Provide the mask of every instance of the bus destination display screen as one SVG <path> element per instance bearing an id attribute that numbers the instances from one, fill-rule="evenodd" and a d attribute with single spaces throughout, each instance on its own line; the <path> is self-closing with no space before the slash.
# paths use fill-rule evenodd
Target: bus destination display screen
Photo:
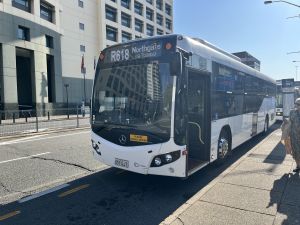
<path id="1" fill-rule="evenodd" d="M 148 58 L 160 57 L 162 52 L 162 48 L 163 44 L 162 41 L 148 41 L 146 42 L 134 43 L 132 44 L 117 46 L 107 50 L 105 53 L 105 56 L 104 63 L 109 63 L 122 62 L 139 59 Z"/>

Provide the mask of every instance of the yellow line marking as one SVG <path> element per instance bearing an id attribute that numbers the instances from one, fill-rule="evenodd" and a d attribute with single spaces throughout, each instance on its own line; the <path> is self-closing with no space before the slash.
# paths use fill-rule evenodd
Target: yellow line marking
<path id="1" fill-rule="evenodd" d="M 116 176 L 117 175 L 127 172 L 125 170 L 121 170 L 121 171 L 116 172 Z"/>
<path id="2" fill-rule="evenodd" d="M 72 194 L 78 191 L 86 188 L 90 186 L 89 184 L 84 184 L 86 185 L 82 185 L 75 188 L 69 190 L 58 195 L 58 197 L 64 197 L 68 195 Z"/>
<path id="3" fill-rule="evenodd" d="M 14 216 L 15 216 L 21 213 L 21 211 L 16 211 L 9 213 L 2 216 L 0 216 L 0 221 L 2 221 Z"/>

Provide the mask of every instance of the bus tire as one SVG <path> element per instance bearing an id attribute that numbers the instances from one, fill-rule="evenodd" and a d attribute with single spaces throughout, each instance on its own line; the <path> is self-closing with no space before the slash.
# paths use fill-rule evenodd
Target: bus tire
<path id="1" fill-rule="evenodd" d="M 223 164 L 226 159 L 230 153 L 231 151 L 231 138 L 230 131 L 228 131 L 228 129 L 223 128 L 219 136 L 218 145 L 218 154 L 217 165 L 219 165 Z"/>
<path id="2" fill-rule="evenodd" d="M 269 121 L 268 114 L 265 119 L 264 128 L 263 133 L 266 134 L 268 132 L 269 128 Z"/>

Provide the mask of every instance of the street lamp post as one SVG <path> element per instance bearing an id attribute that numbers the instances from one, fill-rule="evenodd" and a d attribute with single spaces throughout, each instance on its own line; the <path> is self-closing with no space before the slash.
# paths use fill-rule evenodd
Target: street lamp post
<path id="1" fill-rule="evenodd" d="M 298 67 L 300 66 L 296 65 L 295 67 L 296 71 L 296 77 L 295 75 L 296 81 L 298 80 L 297 75 L 298 77 Z M 291 62 L 295 63 L 300 62 L 300 61 L 294 60 Z"/>
<path id="2" fill-rule="evenodd" d="M 69 105 L 68 94 L 68 90 L 69 84 L 64 84 L 64 86 L 66 89 L 67 105 L 67 117 L 69 120 Z"/>
<path id="3" fill-rule="evenodd" d="M 295 4 L 287 1 L 278 0 L 276 1 L 264 1 L 264 4 L 269 4 L 277 2 L 281 2 L 285 3 L 298 7 L 300 7 L 300 5 Z"/>

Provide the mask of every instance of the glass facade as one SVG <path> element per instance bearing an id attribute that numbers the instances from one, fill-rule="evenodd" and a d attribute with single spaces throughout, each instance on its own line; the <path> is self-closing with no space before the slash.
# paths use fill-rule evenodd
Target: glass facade
<path id="1" fill-rule="evenodd" d="M 138 15 L 143 15 L 143 5 L 140 3 L 136 1 L 135 0 L 134 7 L 135 13 L 140 14 Z"/>
<path id="2" fill-rule="evenodd" d="M 122 12 L 121 15 L 121 23 L 122 25 L 130 28 L 131 26 L 131 16 Z"/>
<path id="3" fill-rule="evenodd" d="M 106 36 L 107 40 L 115 41 L 116 43 L 117 39 L 117 29 L 109 26 L 106 26 Z"/>
<path id="4" fill-rule="evenodd" d="M 106 19 L 116 22 L 117 22 L 117 9 L 114 8 L 107 5 L 106 4 L 105 9 Z"/>
<path id="5" fill-rule="evenodd" d="M 30 32 L 29 28 L 28 28 L 22 26 L 18 26 L 17 34 L 17 38 L 21 40 L 30 41 Z"/>
<path id="6" fill-rule="evenodd" d="M 143 31 L 143 21 L 136 19 L 135 20 L 135 30 L 142 33 Z"/>
<path id="7" fill-rule="evenodd" d="M 146 8 L 146 18 L 149 20 L 153 21 L 153 15 L 154 13 L 152 12 L 154 11 L 148 8 Z"/>
<path id="8" fill-rule="evenodd" d="M 31 0 L 12 0 L 12 5 L 15 7 L 28 12 L 31 12 Z"/>
<path id="9" fill-rule="evenodd" d="M 40 17 L 50 22 L 53 22 L 53 15 L 54 7 L 44 2 L 41 2 L 40 7 Z"/>

